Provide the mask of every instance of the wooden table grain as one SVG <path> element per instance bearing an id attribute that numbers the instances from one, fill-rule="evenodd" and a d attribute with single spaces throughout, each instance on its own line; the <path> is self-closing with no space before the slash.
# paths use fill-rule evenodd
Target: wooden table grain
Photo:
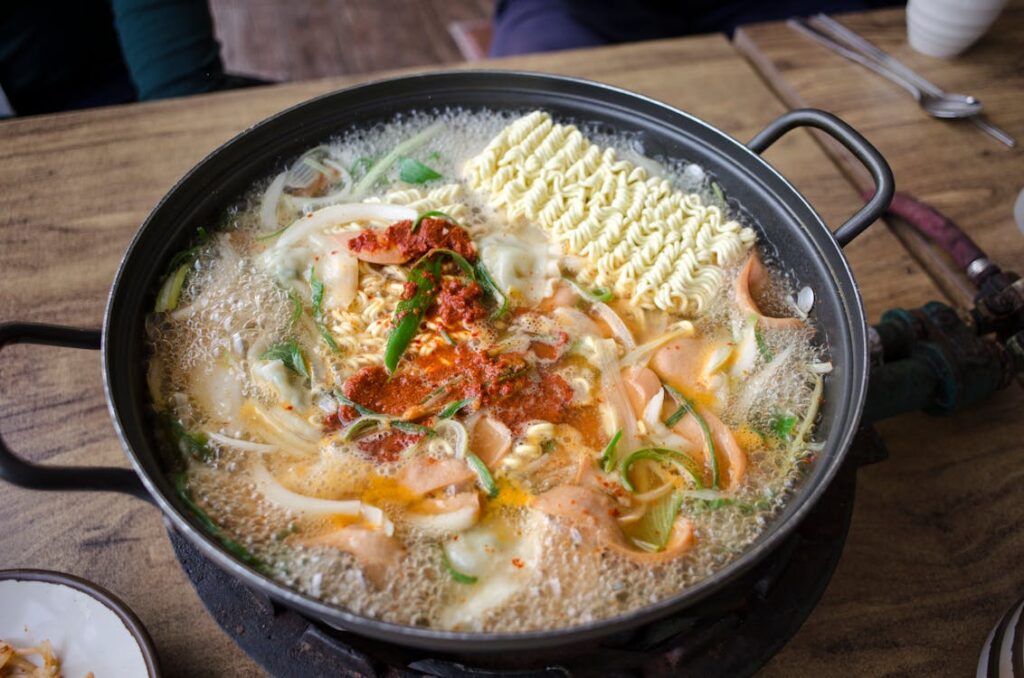
<path id="1" fill-rule="evenodd" d="M 1004 520 L 1020 502 L 1020 469 L 1011 464 L 1017 432 L 1005 426 L 984 426 L 978 410 L 941 422 L 910 416 L 882 427 L 895 459 L 863 471 L 856 515 L 846 555 L 823 606 L 765 672 L 771 676 L 813 671 L 821 676 L 846 667 L 867 673 L 951 666 L 963 674 L 1003 598 L 1013 590 L 1022 539 L 1018 524 Z M 183 172 L 222 142 L 259 119 L 299 101 L 358 80 L 335 79 L 0 123 L 0 320 L 29 320 L 98 327 L 111 280 L 128 239 L 153 205 Z M 153 635 L 168 676 L 259 676 L 260 670 L 208 617 L 174 558 L 159 513 L 147 504 L 118 495 L 33 492 L 0 484 L 0 567 L 46 567 L 71 572 L 109 587 L 134 608 Z M 626 87 L 680 106 L 745 141 L 785 108 L 722 37 L 702 37 L 506 60 L 486 65 L 572 74 Z M 0 366 L 0 429 L 11 446 L 37 461 L 65 464 L 125 464 L 102 398 L 97 353 L 17 346 L 4 350 Z M 875 226 L 847 248 L 871 317 L 893 305 L 914 306 L 941 294 L 888 230 Z M 861 204 L 855 190 L 806 132 L 794 132 L 770 150 L 768 158 L 799 187 L 830 224 L 837 225 Z M 1019 402 L 1005 398 L 982 410 L 1002 421 Z"/>
<path id="2" fill-rule="evenodd" d="M 942 60 L 918 54 L 907 44 L 905 13 L 901 8 L 838 16 L 842 22 L 945 90 L 978 96 L 990 120 L 1017 138 L 1018 146 L 1009 149 L 966 121 L 947 121 L 930 118 L 904 89 L 829 50 L 781 22 L 742 27 L 735 36 L 735 46 L 746 55 L 784 101 L 792 108 L 808 106 L 834 111 L 867 136 L 891 162 L 898 188 L 931 204 L 958 222 L 996 262 L 1010 268 L 1024 264 L 1024 238 L 1011 216 L 1013 205 L 1024 183 L 1024 0 L 1012 0 L 989 34 L 957 60 Z M 897 219 L 890 224 L 950 296 L 967 303 L 973 295 L 969 284 L 947 256 L 924 243 L 923 239 Z M 839 159 L 847 174 L 862 188 L 870 188 L 870 178 L 847 151 L 827 138 L 819 137 L 829 152 Z"/>

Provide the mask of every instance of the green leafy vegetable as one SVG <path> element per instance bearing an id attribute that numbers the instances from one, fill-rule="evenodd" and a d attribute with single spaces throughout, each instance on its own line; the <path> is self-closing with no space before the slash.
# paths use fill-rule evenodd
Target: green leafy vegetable
<path id="1" fill-rule="evenodd" d="M 310 376 L 304 354 L 295 340 L 290 340 L 273 346 L 259 357 L 263 360 L 280 360 L 289 369 L 301 376 L 308 379 Z"/>
<path id="2" fill-rule="evenodd" d="M 638 461 L 646 459 L 673 465 L 689 477 L 697 489 L 703 489 L 703 484 L 701 479 L 702 471 L 697 464 L 684 453 L 675 449 L 659 447 L 652 447 L 638 450 L 632 453 L 623 460 L 619 470 L 622 486 L 630 492 L 637 492 L 630 477 L 631 467 Z"/>
<path id="3" fill-rule="evenodd" d="M 773 360 L 774 354 L 768 346 L 758 326 L 755 323 L 754 332 L 755 341 L 758 351 L 766 363 Z"/>
<path id="4" fill-rule="evenodd" d="M 714 441 L 709 427 L 704 417 L 698 413 L 693 405 L 687 398 L 671 385 L 665 384 L 665 388 L 680 405 L 679 409 L 675 412 L 664 422 L 666 426 L 671 427 L 687 414 L 691 414 L 698 423 L 704 435 L 712 477 L 711 487 L 718 490 L 720 483 L 720 473 Z"/>
<path id="5" fill-rule="evenodd" d="M 478 581 L 477 577 L 460 572 L 451 564 L 446 551 L 443 546 L 441 546 L 442 562 L 444 568 L 451 578 L 458 583 L 467 585 L 476 583 Z"/>
<path id="6" fill-rule="evenodd" d="M 623 433 L 622 429 L 618 429 L 604 448 L 600 458 L 600 466 L 605 472 L 609 472 L 614 468 L 615 460 L 616 447 L 621 438 Z"/>
<path id="7" fill-rule="evenodd" d="M 472 453 L 466 454 L 466 459 L 471 469 L 477 474 L 481 487 L 490 499 L 498 495 L 499 489 L 494 479 L 486 465 L 479 457 Z"/>
<path id="8" fill-rule="evenodd" d="M 772 505 L 770 501 L 766 500 L 761 500 L 751 503 L 727 497 L 713 499 L 697 499 L 691 500 L 691 505 L 694 510 L 703 512 L 718 510 L 724 508 L 735 508 L 747 516 L 760 511 L 769 510 Z"/>
<path id="9" fill-rule="evenodd" d="M 491 298 L 495 300 L 496 306 L 490 317 L 493 321 L 499 319 L 507 313 L 509 309 L 509 301 L 506 295 L 500 290 L 481 260 L 478 260 L 475 267 L 476 274 L 476 278 L 485 291 Z"/>
<path id="10" fill-rule="evenodd" d="M 411 229 L 412 234 L 416 232 L 424 219 L 429 218 L 442 218 L 458 226 L 458 222 L 451 216 L 444 212 L 435 210 L 431 210 L 420 214 L 414 223 Z"/>
<path id="11" fill-rule="evenodd" d="M 437 415 L 439 419 L 448 419 L 452 417 L 456 414 L 463 408 L 473 403 L 475 401 L 471 398 L 467 398 L 450 403 L 443 408 Z"/>
<path id="12" fill-rule="evenodd" d="M 323 321 L 323 315 L 322 306 L 325 288 L 323 281 L 316 276 L 315 268 L 311 267 L 310 272 L 311 299 L 312 311 L 314 322 L 319 333 L 332 351 L 336 353 L 340 352 L 339 346 L 333 337 Z"/>
<path id="13" fill-rule="evenodd" d="M 720 185 L 716 182 L 712 181 L 710 185 L 712 191 L 719 201 L 723 203 L 725 202 L 725 197 L 724 192 Z"/>
<path id="14" fill-rule="evenodd" d="M 227 536 L 224 530 L 212 520 L 210 516 L 194 501 L 184 473 L 176 473 L 172 477 L 177 493 L 185 505 L 203 529 L 216 539 L 230 553 L 244 563 L 251 566 L 260 571 L 265 572 L 269 570 L 267 564 L 253 555 L 249 550 L 233 539 Z"/>
<path id="15" fill-rule="evenodd" d="M 421 184 L 441 177 L 442 175 L 428 166 L 412 158 L 406 157 L 402 157 L 398 160 L 399 168 L 399 177 L 401 181 L 411 184 Z"/>
<path id="16" fill-rule="evenodd" d="M 171 271 L 178 268 L 183 265 L 191 265 L 198 256 L 200 251 L 209 241 L 209 233 L 202 227 L 197 227 L 196 236 L 194 240 L 195 244 L 189 248 L 178 253 L 173 257 L 168 265 L 167 270 Z"/>

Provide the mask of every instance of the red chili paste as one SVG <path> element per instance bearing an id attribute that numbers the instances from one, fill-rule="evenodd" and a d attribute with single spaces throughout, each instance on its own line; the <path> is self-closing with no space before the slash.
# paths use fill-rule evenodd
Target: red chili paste
<path id="1" fill-rule="evenodd" d="M 433 249 L 440 248 L 449 249 L 472 261 L 476 260 L 476 250 L 467 232 L 459 226 L 445 219 L 428 217 L 423 219 L 415 233 L 412 232 L 414 221 L 406 220 L 394 223 L 382 231 L 375 229 L 366 229 L 348 241 L 347 245 L 351 252 L 373 252 L 384 250 L 396 249 L 401 252 L 406 261 L 419 258 Z"/>

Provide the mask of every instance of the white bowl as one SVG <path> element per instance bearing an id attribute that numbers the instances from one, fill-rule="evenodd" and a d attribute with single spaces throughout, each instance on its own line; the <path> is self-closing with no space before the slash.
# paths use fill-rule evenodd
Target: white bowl
<path id="1" fill-rule="evenodd" d="M 945 58 L 953 57 L 963 52 L 985 34 L 1007 4 L 1007 0 L 909 0 L 906 13 L 909 44 L 917 51 L 930 56 Z"/>
<path id="2" fill-rule="evenodd" d="M 152 642 L 139 620 L 123 603 L 104 589 L 71 575 L 41 570 L 0 570 L 0 639 L 18 647 L 32 646 L 48 640 L 60 662 L 63 678 L 81 678 L 92 672 L 98 678 L 158 678 L 159 672 Z"/>

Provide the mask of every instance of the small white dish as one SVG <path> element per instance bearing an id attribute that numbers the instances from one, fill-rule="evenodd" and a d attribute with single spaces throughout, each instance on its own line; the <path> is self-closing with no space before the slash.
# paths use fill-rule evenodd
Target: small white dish
<path id="1" fill-rule="evenodd" d="M 909 43 L 914 50 L 929 56 L 944 58 L 952 58 L 963 52 L 983 36 L 995 21 L 1007 3 L 1007 0 L 909 0 L 906 12 Z"/>
<path id="2" fill-rule="evenodd" d="M 159 673 L 154 646 L 142 624 L 126 605 L 106 590 L 74 576 L 45 570 L 0 570 L 0 639 L 19 647 L 32 646 L 48 640 L 61 663 L 63 678 L 82 678 L 90 672 L 97 678 L 158 678 Z"/>

